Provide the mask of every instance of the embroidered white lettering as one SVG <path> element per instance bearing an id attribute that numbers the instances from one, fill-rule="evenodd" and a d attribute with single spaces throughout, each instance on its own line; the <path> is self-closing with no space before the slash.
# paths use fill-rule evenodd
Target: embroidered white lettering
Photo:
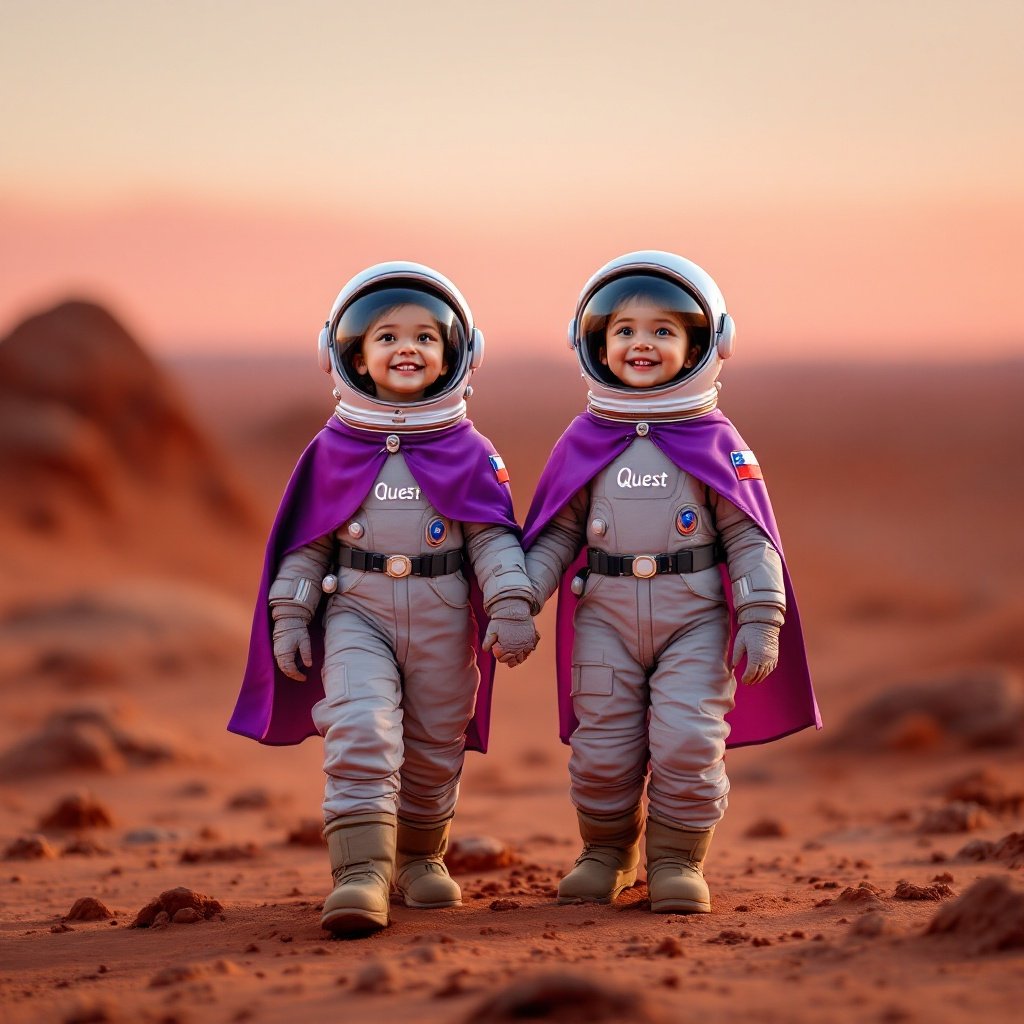
<path id="1" fill-rule="evenodd" d="M 623 466 L 619 471 L 616 478 L 618 485 L 625 489 L 640 487 L 666 487 L 668 474 L 664 472 L 659 474 L 640 474 Z"/>
<path id="2" fill-rule="evenodd" d="M 405 500 L 419 500 L 421 492 L 419 487 L 390 487 L 382 481 L 377 484 L 374 489 L 374 495 L 377 500 L 382 501 Z"/>

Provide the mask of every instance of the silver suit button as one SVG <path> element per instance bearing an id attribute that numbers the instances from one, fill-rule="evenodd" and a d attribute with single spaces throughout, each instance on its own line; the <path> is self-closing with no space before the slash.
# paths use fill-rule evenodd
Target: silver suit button
<path id="1" fill-rule="evenodd" d="M 386 440 L 386 448 L 389 453 L 394 453 L 398 451 L 400 447 L 400 439 L 398 435 L 390 434 Z"/>
<path id="2" fill-rule="evenodd" d="M 638 436 L 643 437 L 647 436 L 649 432 L 649 424 L 646 422 L 640 422 L 636 424 L 635 431 Z"/>
<path id="3" fill-rule="evenodd" d="M 338 585 L 338 577 L 333 574 L 329 574 L 323 577 L 321 588 L 324 594 L 332 594 L 336 592 Z"/>
<path id="4" fill-rule="evenodd" d="M 579 575 L 576 575 L 571 582 L 570 589 L 573 595 L 578 597 L 582 595 L 585 589 L 585 579 Z"/>
<path id="5" fill-rule="evenodd" d="M 591 523 L 591 531 L 597 536 L 604 536 L 607 530 L 607 524 L 603 519 L 595 518 Z"/>
<path id="6" fill-rule="evenodd" d="M 365 530 L 361 523 L 357 522 L 351 522 L 346 530 L 352 538 L 359 539 L 364 535 Z"/>

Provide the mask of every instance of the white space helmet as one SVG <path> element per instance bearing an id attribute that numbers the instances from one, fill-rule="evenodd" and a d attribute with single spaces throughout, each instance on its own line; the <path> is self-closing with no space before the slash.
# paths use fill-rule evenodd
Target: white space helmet
<path id="1" fill-rule="evenodd" d="M 594 274 L 582 289 L 568 333 L 569 346 L 575 350 L 584 376 L 589 385 L 588 406 L 595 413 L 612 419 L 677 420 L 703 415 L 716 408 L 720 386 L 717 381 L 723 361 L 734 353 L 735 325 L 726 310 L 724 297 L 709 274 L 694 263 L 672 253 L 651 250 L 630 253 L 614 259 Z M 693 355 L 692 366 L 683 368 L 672 380 L 658 386 L 644 389 L 630 387 L 613 376 L 601 359 L 605 341 L 605 329 L 612 313 L 631 299 L 639 298 L 671 310 L 684 326 Z"/>
<path id="2" fill-rule="evenodd" d="M 319 360 L 321 368 L 332 376 L 337 404 L 335 414 L 343 421 L 357 427 L 393 432 L 438 429 L 456 423 L 467 415 L 465 399 L 471 392 L 467 381 L 483 359 L 484 337 L 474 324 L 468 303 L 450 280 L 425 265 L 398 261 L 376 264 L 353 277 L 339 292 L 319 337 Z M 370 377 L 355 371 L 354 356 L 360 351 L 364 334 L 385 312 L 406 305 L 423 306 L 436 323 L 444 344 L 447 369 L 418 402 L 394 403 L 378 399 Z"/>

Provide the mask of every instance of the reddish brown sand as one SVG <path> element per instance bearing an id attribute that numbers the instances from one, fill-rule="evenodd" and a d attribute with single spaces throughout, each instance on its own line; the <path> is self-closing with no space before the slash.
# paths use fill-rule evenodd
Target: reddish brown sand
<path id="1" fill-rule="evenodd" d="M 1017 450 L 1024 418 L 1024 366 L 979 370 L 728 367 L 722 402 L 765 466 L 801 602 L 826 729 L 728 755 L 733 800 L 707 860 L 715 911 L 706 917 L 652 916 L 641 883 L 612 907 L 554 905 L 552 891 L 578 849 L 553 701 L 553 609 L 541 617 L 542 649 L 521 669 L 499 670 L 491 754 L 469 756 L 454 834 L 466 842 L 454 867 L 466 893 L 463 908 L 425 913 L 396 906 L 389 930 L 361 941 L 335 941 L 320 931 L 317 912 L 330 878 L 315 826 L 321 785 L 318 743 L 268 749 L 224 731 L 240 677 L 265 531 L 296 454 L 330 412 L 329 384 L 305 348 L 296 362 L 155 366 L 91 310 L 74 306 L 33 325 L 22 350 L 0 343 L 0 1014 L 6 1021 L 500 1021 L 505 1020 L 1016 1021 L 1024 994 L 1024 741 L 1023 482 Z M 584 398 L 569 353 L 548 363 L 502 361 L 497 337 L 470 408 L 510 465 L 520 518 L 550 445 Z"/>

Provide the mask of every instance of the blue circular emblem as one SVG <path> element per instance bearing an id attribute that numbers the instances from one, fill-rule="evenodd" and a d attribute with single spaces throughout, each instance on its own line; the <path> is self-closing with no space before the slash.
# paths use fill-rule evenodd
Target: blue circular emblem
<path id="1" fill-rule="evenodd" d="M 447 527 L 445 521 L 439 517 L 431 520 L 426 529 L 426 539 L 428 544 L 433 547 L 438 546 L 444 542 L 447 537 Z"/>
<path id="2" fill-rule="evenodd" d="M 676 523 L 677 531 L 684 536 L 689 536 L 695 532 L 699 524 L 699 520 L 696 512 L 693 509 L 687 508 L 677 512 Z"/>

